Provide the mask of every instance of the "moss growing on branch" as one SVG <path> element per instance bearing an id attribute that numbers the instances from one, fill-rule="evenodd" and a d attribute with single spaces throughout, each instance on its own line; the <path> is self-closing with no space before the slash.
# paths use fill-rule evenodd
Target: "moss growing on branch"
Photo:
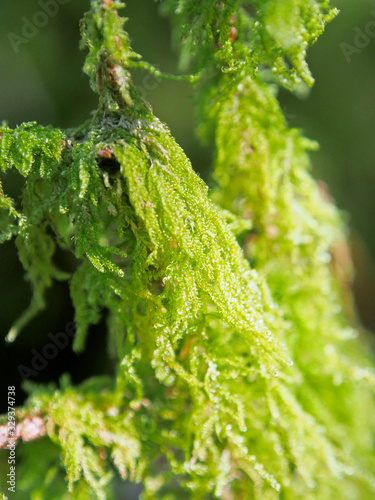
<path id="1" fill-rule="evenodd" d="M 2 240 L 16 237 L 17 248 L 34 293 L 31 306 L 15 324 L 7 338 L 14 341 L 25 322 L 44 306 L 44 294 L 54 279 L 69 279 L 76 318 L 75 351 L 84 350 L 90 325 L 97 323 L 107 309 L 111 350 L 117 362 L 116 380 L 93 379 L 75 388 L 64 378 L 60 388 L 31 386 L 26 407 L 17 409 L 17 421 L 41 421 L 40 438 L 21 445 L 23 477 L 19 485 L 20 498 L 114 498 L 114 476 L 143 483 L 142 499 L 219 498 L 228 499 L 371 498 L 375 490 L 373 445 L 374 369 L 369 354 L 357 338 L 347 298 L 346 270 L 337 272 L 334 245 L 345 245 L 340 215 L 310 175 L 307 151 L 315 146 L 297 131 L 288 128 L 277 103 L 276 84 L 296 90 L 313 82 L 305 61 L 306 50 L 334 15 L 327 2 L 289 0 L 253 2 L 163 1 L 163 10 L 173 17 L 177 38 L 183 40 L 181 61 L 192 69 L 202 116 L 200 132 L 215 137 L 214 177 L 217 185 L 211 194 L 166 126 L 157 119 L 132 85 L 131 70 L 136 67 L 157 71 L 132 51 L 118 11 L 122 3 L 94 0 L 82 23 L 82 39 L 89 52 L 84 68 L 100 101 L 92 119 L 77 129 L 62 131 L 29 123 L 12 130 L 5 125 L 0 128 L 1 170 L 15 169 L 26 179 L 20 204 L 0 191 Z M 73 276 L 65 276 L 52 261 L 56 246 L 72 251 L 78 263 Z M 42 450 L 41 469 L 29 467 Z"/>

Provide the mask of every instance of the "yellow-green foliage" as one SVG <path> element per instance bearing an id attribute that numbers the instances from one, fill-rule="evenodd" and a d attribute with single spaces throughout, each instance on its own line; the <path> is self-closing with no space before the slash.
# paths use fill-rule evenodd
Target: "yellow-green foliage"
<path id="1" fill-rule="evenodd" d="M 305 52 L 334 14 L 325 2 L 295 0 L 196 2 L 192 0 L 164 1 L 164 10 L 173 16 L 177 35 L 183 40 L 182 63 L 192 65 L 201 105 L 201 133 L 215 137 L 216 149 L 214 175 L 217 185 L 211 194 L 165 126 L 154 116 L 132 86 L 130 68 L 140 66 L 155 72 L 132 51 L 116 9 L 122 6 L 116 2 L 95 0 L 82 25 L 83 41 L 90 51 L 84 68 L 99 96 L 99 107 L 92 120 L 75 130 L 61 131 L 26 123 L 12 131 L 5 125 L 0 129 L 1 169 L 15 168 L 26 178 L 21 207 L 1 191 L 3 240 L 15 235 L 20 257 L 34 290 L 34 301 L 8 335 L 12 341 L 24 323 L 43 306 L 43 294 L 53 279 L 66 279 L 52 261 L 56 244 L 70 251 L 79 259 L 70 283 L 77 324 L 74 348 L 83 350 L 89 326 L 99 321 L 104 307 L 108 310 L 112 352 L 118 364 L 116 381 L 94 380 L 74 389 L 65 380 L 60 388 L 32 388 L 29 401 L 19 414 L 41 414 L 46 420 L 48 438 L 22 446 L 24 476 L 19 485 L 20 498 L 114 498 L 113 473 L 144 484 L 143 499 L 221 498 L 226 499 L 370 499 L 375 492 L 373 444 L 374 372 L 369 357 L 346 315 L 343 284 L 330 264 L 335 244 L 342 243 L 343 226 L 338 213 L 309 174 L 308 150 L 315 146 L 295 130 L 287 128 L 276 98 L 276 83 L 298 90 L 303 82 L 312 83 L 305 61 Z M 59 456 L 66 471 L 68 494 L 60 471 Z M 29 466 L 42 453 L 40 469 Z"/>

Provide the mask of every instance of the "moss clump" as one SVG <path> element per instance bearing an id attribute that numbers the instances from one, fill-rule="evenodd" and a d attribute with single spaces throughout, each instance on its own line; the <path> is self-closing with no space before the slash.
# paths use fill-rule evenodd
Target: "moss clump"
<path id="1" fill-rule="evenodd" d="M 21 259 L 34 290 L 33 304 L 12 328 L 8 340 L 14 340 L 25 321 L 42 308 L 44 293 L 53 280 L 69 278 L 77 325 L 74 347 L 77 351 L 84 349 L 89 326 L 98 322 L 104 308 L 108 311 L 111 351 L 117 362 L 116 380 L 94 379 L 75 389 L 65 378 L 59 389 L 30 386 L 30 399 L 17 413 L 19 420 L 37 415 L 44 422 L 46 438 L 22 446 L 24 476 L 19 485 L 19 498 L 115 498 L 113 475 L 144 483 L 143 499 L 218 498 L 228 499 L 369 498 L 374 494 L 373 453 L 374 369 L 351 324 L 344 273 L 330 264 L 336 243 L 344 244 L 341 218 L 309 173 L 307 151 L 314 146 L 296 130 L 288 129 L 276 100 L 276 84 L 297 90 L 312 80 L 305 62 L 305 52 L 334 14 L 326 2 L 292 0 L 255 2 L 165 1 L 163 9 L 174 18 L 177 36 L 183 38 L 182 63 L 192 65 L 201 112 L 201 134 L 214 136 L 216 147 L 214 174 L 217 186 L 210 194 L 165 125 L 156 118 L 132 85 L 131 69 L 138 66 L 156 72 L 132 51 L 117 11 L 119 2 L 93 0 L 82 24 L 83 44 L 90 50 L 84 67 L 100 100 L 94 118 L 77 129 L 62 131 L 26 123 L 12 131 L 4 124 L 0 130 L 1 170 L 16 169 L 26 179 L 20 206 L 1 191 L 3 240 L 15 236 Z M 73 252 L 78 262 L 76 271 L 68 278 L 52 263 L 56 245 Z M 28 467 L 42 453 L 43 470 Z"/>

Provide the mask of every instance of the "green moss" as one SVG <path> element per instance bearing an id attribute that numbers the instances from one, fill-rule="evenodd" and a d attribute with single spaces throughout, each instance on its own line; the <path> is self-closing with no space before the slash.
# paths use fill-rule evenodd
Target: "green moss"
<path id="1" fill-rule="evenodd" d="M 374 368 L 353 327 L 345 270 L 331 264 L 335 244 L 345 245 L 340 215 L 310 175 L 307 151 L 316 146 L 286 124 L 276 98 L 276 83 L 299 91 L 302 82 L 312 83 L 305 61 L 306 46 L 314 42 L 334 13 L 325 2 L 288 0 L 259 2 L 165 1 L 163 9 L 174 17 L 177 36 L 183 38 L 182 63 L 193 68 L 202 117 L 201 134 L 214 134 L 216 146 L 214 173 L 216 188 L 210 193 L 165 125 L 156 118 L 131 84 L 131 68 L 138 67 L 156 71 L 131 50 L 115 2 L 94 0 L 82 24 L 83 43 L 90 51 L 84 68 L 99 96 L 99 107 L 92 120 L 75 130 L 61 131 L 26 123 L 12 131 L 4 124 L 0 130 L 1 170 L 16 169 L 26 178 L 21 204 L 1 193 L 3 240 L 15 236 L 20 257 L 34 291 L 33 303 L 12 329 L 7 340 L 14 340 L 24 322 L 44 306 L 44 293 L 54 279 L 69 279 L 77 329 L 73 347 L 78 351 L 84 349 L 89 326 L 99 321 L 104 308 L 109 311 L 108 327 L 112 353 L 117 363 L 116 380 L 93 380 L 75 388 L 65 381 L 60 389 L 31 387 L 31 397 L 17 416 L 42 415 L 49 438 L 22 446 L 24 477 L 18 488 L 25 498 L 114 498 L 113 475 L 144 483 L 143 498 L 201 498 L 288 499 L 371 498 L 375 489 L 373 448 Z M 57 245 L 73 253 L 79 264 L 71 277 L 59 272 L 52 260 Z M 44 450 L 43 471 L 28 466 Z M 68 493 L 62 480 L 60 456 L 65 470 Z"/>

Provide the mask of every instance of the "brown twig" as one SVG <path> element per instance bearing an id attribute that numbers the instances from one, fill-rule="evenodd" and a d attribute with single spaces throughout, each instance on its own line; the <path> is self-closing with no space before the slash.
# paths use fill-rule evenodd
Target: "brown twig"
<path id="1" fill-rule="evenodd" d="M 15 426 L 12 430 L 12 434 L 10 434 L 8 424 L 0 425 L 0 449 L 8 448 L 18 442 L 21 438 L 23 442 L 27 442 L 39 439 L 46 435 L 46 423 L 44 419 L 39 416 L 30 416 L 19 422 Z"/>

